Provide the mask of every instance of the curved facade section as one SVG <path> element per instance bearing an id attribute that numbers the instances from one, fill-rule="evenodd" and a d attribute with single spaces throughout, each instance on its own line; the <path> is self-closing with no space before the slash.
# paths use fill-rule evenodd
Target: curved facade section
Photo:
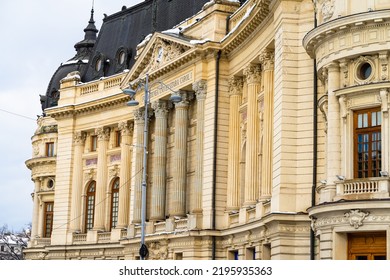
<path id="1" fill-rule="evenodd" d="M 389 152 L 390 144 L 388 108 L 389 104 L 389 51 L 390 45 L 389 12 L 390 4 L 386 1 L 364 1 L 358 5 L 353 5 L 353 1 L 317 1 L 318 19 L 320 25 L 308 33 L 303 40 L 304 47 L 310 56 L 316 60 L 317 72 L 320 81 L 318 89 L 318 105 L 323 117 L 320 126 L 324 127 L 320 132 L 321 155 L 317 205 L 308 209 L 312 222 L 312 227 L 316 234 L 318 243 L 318 259 L 389 259 L 389 224 L 386 213 L 390 206 L 389 187 Z M 379 248 L 377 252 L 368 248 L 370 242 Z"/>

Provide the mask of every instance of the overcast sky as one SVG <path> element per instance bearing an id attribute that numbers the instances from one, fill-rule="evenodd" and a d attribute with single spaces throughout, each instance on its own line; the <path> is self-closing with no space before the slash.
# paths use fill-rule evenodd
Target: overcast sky
<path id="1" fill-rule="evenodd" d="M 11 229 L 18 230 L 32 221 L 32 204 L 31 194 L 34 188 L 30 172 L 25 165 L 25 161 L 32 157 L 31 138 L 36 128 L 36 116 L 41 114 L 39 94 L 44 95 L 51 77 L 60 64 L 75 56 L 74 44 L 85 38 L 83 30 L 88 24 L 93 0 L 64 0 L 60 1 L 46 0 L 0 0 L 0 39 L 0 132 L 0 226 L 7 224 Z M 144 0 L 94 0 L 96 28 L 100 29 L 104 12 L 108 15 L 120 11 L 123 5 L 129 7 Z"/>

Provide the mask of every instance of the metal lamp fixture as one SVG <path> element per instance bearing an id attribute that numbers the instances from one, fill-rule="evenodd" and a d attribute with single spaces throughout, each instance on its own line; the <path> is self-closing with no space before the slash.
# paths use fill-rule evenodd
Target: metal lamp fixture
<path id="1" fill-rule="evenodd" d="M 150 101 L 149 80 L 149 76 L 150 75 L 146 74 L 145 83 L 140 85 L 139 87 L 144 87 L 145 92 L 144 99 L 145 108 L 144 121 L 144 126 L 143 161 L 143 168 L 141 190 L 141 244 L 139 254 L 142 261 L 147 257 L 148 253 L 148 249 L 145 243 L 146 214 L 146 202 L 147 180 L 147 173 L 146 175 L 147 167 L 148 143 L 149 125 L 148 116 L 148 112 Z M 127 102 L 127 106 L 138 106 L 139 102 L 134 99 L 136 92 L 137 91 L 130 88 L 127 88 L 122 90 L 124 94 L 130 95 L 131 100 Z M 173 103 L 177 103 L 182 101 L 182 98 L 178 92 L 173 91 L 170 87 L 166 85 L 161 82 L 158 82 L 174 93 L 170 99 Z"/>

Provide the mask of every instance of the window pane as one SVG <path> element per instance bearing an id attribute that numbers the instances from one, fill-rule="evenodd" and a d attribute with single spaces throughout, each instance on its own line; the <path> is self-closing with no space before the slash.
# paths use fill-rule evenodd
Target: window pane
<path id="1" fill-rule="evenodd" d="M 362 120 L 362 114 L 359 114 L 358 117 L 358 128 L 362 128 L 363 125 Z"/>
<path id="2" fill-rule="evenodd" d="M 371 126 L 376 126 L 377 124 L 377 112 L 372 112 L 371 115 L 372 119 L 371 120 Z"/>
<path id="3" fill-rule="evenodd" d="M 381 125 L 381 112 L 377 112 L 377 125 Z"/>
<path id="4" fill-rule="evenodd" d="M 366 127 L 368 127 L 368 114 L 366 113 L 364 114 L 363 115 L 363 125 L 364 129 Z"/>

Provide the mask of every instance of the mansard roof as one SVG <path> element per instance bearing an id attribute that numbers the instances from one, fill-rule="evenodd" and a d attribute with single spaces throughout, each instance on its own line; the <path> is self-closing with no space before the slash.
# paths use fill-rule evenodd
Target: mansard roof
<path id="1" fill-rule="evenodd" d="M 42 108 L 43 109 L 56 105 L 59 95 L 58 91 L 60 82 L 69 72 L 76 71 L 80 71 L 82 82 L 87 82 L 112 75 L 121 72 L 125 69 L 130 69 L 135 62 L 134 57 L 136 54 L 136 47 L 147 36 L 152 33 L 169 29 L 198 12 L 208 0 L 147 0 L 129 8 L 124 6 L 121 11 L 109 16 L 105 16 L 103 23 L 98 36 L 96 42 L 87 57 L 80 59 L 76 56 L 77 59 L 70 59 L 65 65 L 61 65 L 51 79 L 46 96 L 41 96 Z M 91 36 L 94 30 L 90 20 L 89 24 L 85 31 Z M 84 40 L 75 45 L 80 47 L 80 43 L 89 43 Z M 97 67 L 98 63 L 102 67 Z"/>

